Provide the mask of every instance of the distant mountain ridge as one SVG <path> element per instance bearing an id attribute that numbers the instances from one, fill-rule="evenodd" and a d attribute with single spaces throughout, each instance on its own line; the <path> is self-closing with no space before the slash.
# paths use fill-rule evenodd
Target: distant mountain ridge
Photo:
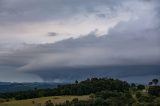
<path id="1" fill-rule="evenodd" d="M 39 89 L 54 88 L 58 86 L 59 85 L 64 85 L 62 83 L 58 83 L 48 82 L 40 82 L 26 83 L 22 83 L 12 82 L 14 83 L 8 82 L 0 82 L 0 93 L 6 92 L 10 92 L 21 91 L 32 90 L 36 88 Z"/>

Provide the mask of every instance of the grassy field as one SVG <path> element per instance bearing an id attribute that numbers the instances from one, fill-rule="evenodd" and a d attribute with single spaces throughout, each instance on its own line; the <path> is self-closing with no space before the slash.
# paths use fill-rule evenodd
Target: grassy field
<path id="1" fill-rule="evenodd" d="M 9 102 L 1 103 L 0 106 L 35 106 L 37 105 L 33 105 L 32 102 L 33 101 L 35 101 L 36 104 L 39 103 L 43 104 L 41 105 L 44 106 L 42 105 L 46 102 L 44 101 L 51 100 L 54 104 L 58 103 L 62 103 L 66 101 L 67 100 L 71 101 L 72 100 L 75 98 L 78 98 L 80 100 L 88 100 L 89 98 L 89 96 L 53 96 L 51 97 L 45 97 L 33 99 L 23 100 L 16 101 L 14 100 Z"/>

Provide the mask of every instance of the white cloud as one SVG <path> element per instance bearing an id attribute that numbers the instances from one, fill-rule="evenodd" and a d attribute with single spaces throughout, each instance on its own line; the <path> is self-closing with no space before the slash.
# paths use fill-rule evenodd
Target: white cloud
<path id="1" fill-rule="evenodd" d="M 143 6 L 145 2 L 136 1 L 132 2 L 132 1 L 124 1 L 116 3 L 116 2 L 107 1 L 107 2 L 102 0 L 100 3 L 96 0 L 91 2 L 92 1 L 79 2 L 79 4 L 76 2 L 66 2 L 65 5 L 57 0 L 53 1 L 49 0 L 45 1 L 23 1 L 15 0 L 11 2 L 9 1 L 5 1 L 0 13 L 1 18 L 0 21 L 1 25 L 0 26 L 0 31 L 1 35 L 0 37 L 0 41 L 7 44 L 8 42 L 15 43 L 19 42 L 20 43 L 51 43 L 72 37 L 77 38 L 83 35 L 86 35 L 93 30 L 97 29 L 97 36 L 106 35 L 110 29 L 114 27 L 120 22 L 132 20 L 139 18 L 143 18 L 144 16 L 148 16 L 149 13 L 153 11 L 153 4 L 147 3 Z M 54 32 L 59 34 L 59 36 L 55 36 L 54 38 L 50 38 L 46 36 L 49 32 Z M 102 14 L 106 16 L 102 18 L 98 16 L 97 14 Z"/>

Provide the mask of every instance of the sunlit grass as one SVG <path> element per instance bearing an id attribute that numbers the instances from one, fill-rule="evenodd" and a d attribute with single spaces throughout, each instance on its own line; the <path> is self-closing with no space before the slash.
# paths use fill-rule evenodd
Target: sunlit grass
<path id="1" fill-rule="evenodd" d="M 65 102 L 67 100 L 71 101 L 72 100 L 75 98 L 78 98 L 80 100 L 88 100 L 89 98 L 89 96 L 54 96 L 50 97 L 45 97 L 33 99 L 23 100 L 17 100 L 19 101 L 14 100 L 9 102 L 7 102 L 0 104 L 0 106 L 36 106 L 32 104 L 32 101 L 36 102 L 34 103 L 39 103 L 43 104 L 47 101 L 50 100 L 55 104 L 57 104 Z"/>

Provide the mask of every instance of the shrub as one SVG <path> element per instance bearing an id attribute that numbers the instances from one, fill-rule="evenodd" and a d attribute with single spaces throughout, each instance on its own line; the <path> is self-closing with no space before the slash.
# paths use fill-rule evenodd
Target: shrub
<path id="1" fill-rule="evenodd" d="M 148 90 L 148 93 L 153 96 L 160 96 L 160 86 L 150 86 Z"/>
<path id="2" fill-rule="evenodd" d="M 145 89 L 145 86 L 143 85 L 138 85 L 137 88 L 138 90 L 142 90 Z"/>

